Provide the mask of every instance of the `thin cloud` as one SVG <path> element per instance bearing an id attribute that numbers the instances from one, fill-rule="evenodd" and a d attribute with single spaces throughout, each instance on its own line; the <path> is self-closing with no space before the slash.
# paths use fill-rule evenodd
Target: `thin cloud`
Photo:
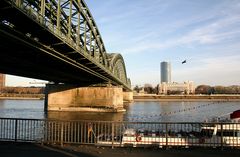
<path id="1" fill-rule="evenodd" d="M 159 5 L 150 6 L 146 5 L 145 7 L 136 9 L 129 12 L 124 12 L 115 18 L 109 18 L 108 24 L 113 24 L 109 34 L 104 35 L 108 45 L 114 45 L 114 47 L 110 47 L 111 51 L 115 47 L 121 52 L 125 54 L 138 53 L 148 53 L 151 49 L 159 52 L 164 49 L 169 48 L 175 47 L 180 45 L 182 46 L 184 45 L 189 46 L 199 44 L 212 44 L 219 43 L 226 39 L 231 39 L 237 36 L 239 36 L 239 32 L 238 32 L 240 17 L 239 18 L 240 8 L 233 2 L 221 2 L 222 3 L 218 3 L 213 9 L 205 10 L 198 14 L 191 15 L 183 18 L 165 23 L 160 21 L 158 23 L 159 16 L 165 16 L 163 15 L 159 15 L 157 9 L 153 9 Z M 164 1 L 165 2 L 160 12 L 163 12 L 171 7 L 172 3 Z M 151 17 L 144 14 L 153 14 Z M 180 34 L 174 34 L 177 32 L 183 32 Z M 156 1 L 157 4 L 163 1 Z M 121 31 L 117 29 L 123 29 Z"/>
<path id="2" fill-rule="evenodd" d="M 195 29 L 194 29 L 179 37 L 174 37 L 170 39 L 163 42 L 160 41 L 162 40 L 158 40 L 152 41 L 153 40 L 144 39 L 140 42 L 135 44 L 131 47 L 130 48 L 126 48 L 123 52 L 128 53 L 140 53 L 145 52 L 151 49 L 158 49 L 160 50 L 168 48 L 174 47 L 185 44 L 185 45 L 194 44 L 194 45 L 201 44 L 211 44 L 225 42 L 225 40 L 234 38 L 235 37 L 239 37 L 240 30 L 239 32 L 239 30 L 236 26 L 240 24 L 240 16 L 230 18 L 228 17 L 225 18 Z M 225 29 L 225 31 L 221 30 Z"/>

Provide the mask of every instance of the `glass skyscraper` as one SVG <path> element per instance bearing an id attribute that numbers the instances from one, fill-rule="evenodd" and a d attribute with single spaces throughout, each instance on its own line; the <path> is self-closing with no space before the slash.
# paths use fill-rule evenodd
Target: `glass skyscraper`
<path id="1" fill-rule="evenodd" d="M 162 62 L 161 63 L 161 83 L 165 82 L 166 83 L 171 83 L 171 66 L 170 62 L 164 62 L 166 61 Z"/>

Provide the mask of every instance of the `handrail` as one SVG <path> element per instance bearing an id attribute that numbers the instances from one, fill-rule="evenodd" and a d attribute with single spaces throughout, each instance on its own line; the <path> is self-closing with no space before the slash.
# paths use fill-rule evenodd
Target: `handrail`
<path id="1" fill-rule="evenodd" d="M 16 141 L 14 142 L 22 141 L 44 143 L 57 143 L 63 145 L 64 143 L 75 144 L 107 145 L 112 147 L 119 146 L 125 146 L 130 144 L 134 147 L 139 146 L 157 146 L 161 148 L 164 147 L 196 147 L 194 146 L 203 147 L 218 147 L 222 149 L 225 147 L 240 147 L 240 123 L 211 123 L 189 122 L 126 122 L 104 121 L 75 121 L 77 120 L 69 121 L 65 120 L 37 119 L 11 118 L 0 118 L 0 141 Z"/>

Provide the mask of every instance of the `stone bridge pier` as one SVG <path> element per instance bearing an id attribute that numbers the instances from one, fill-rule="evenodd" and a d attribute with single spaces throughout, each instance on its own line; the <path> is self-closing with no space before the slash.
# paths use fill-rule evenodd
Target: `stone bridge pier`
<path id="1" fill-rule="evenodd" d="M 45 108 L 45 110 L 52 111 L 75 111 L 98 112 L 124 112 L 125 110 L 123 107 L 123 102 L 132 102 L 133 100 L 133 96 L 132 92 L 124 92 L 122 88 L 120 87 L 74 87 L 69 85 L 61 84 L 56 85 L 48 84 L 50 85 L 46 85 Z"/>

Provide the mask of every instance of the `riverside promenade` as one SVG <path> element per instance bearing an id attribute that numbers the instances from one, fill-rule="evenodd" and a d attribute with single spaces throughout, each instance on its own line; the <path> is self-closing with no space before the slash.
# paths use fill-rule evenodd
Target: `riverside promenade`
<path id="1" fill-rule="evenodd" d="M 121 156 L 130 157 L 160 157 L 158 156 L 165 157 L 205 157 L 223 157 L 228 156 L 235 157 L 239 157 L 240 149 L 226 149 L 222 150 L 218 149 L 207 149 L 203 148 L 185 149 L 167 149 L 169 150 L 154 148 L 116 148 L 112 149 L 111 147 L 101 147 L 81 145 L 65 145 L 61 147 L 57 145 L 45 145 L 30 143 L 20 143 L 4 142 L 0 142 L 0 151 L 1 157 L 59 157 L 113 157 L 111 156 L 118 157 L 123 157 Z"/>

